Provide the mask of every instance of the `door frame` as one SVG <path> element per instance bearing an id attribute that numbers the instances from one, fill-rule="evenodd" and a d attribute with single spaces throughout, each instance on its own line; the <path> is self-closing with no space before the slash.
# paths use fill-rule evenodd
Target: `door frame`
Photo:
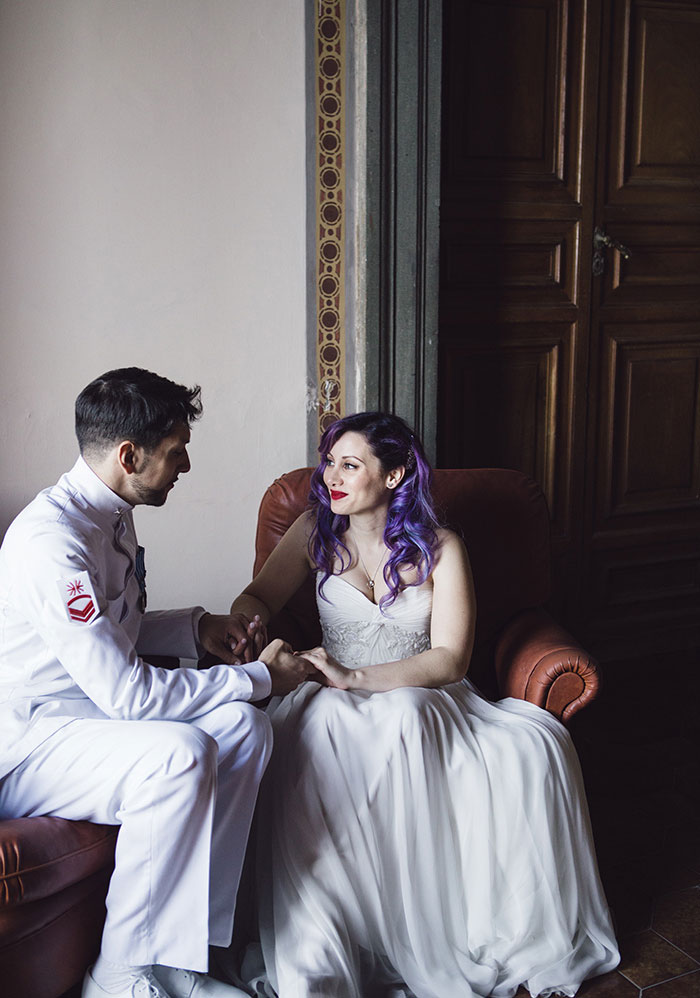
<path id="1" fill-rule="evenodd" d="M 365 0 L 367 16 L 367 134 L 366 153 L 367 198 L 365 367 L 367 382 L 366 406 L 392 412 L 406 419 L 422 439 L 430 460 L 435 460 L 437 429 L 437 356 L 439 281 L 439 239 L 442 0 Z"/>
<path id="2" fill-rule="evenodd" d="M 329 418 L 355 410 L 378 409 L 399 414 L 417 431 L 432 462 L 436 455 L 439 268 L 439 230 L 442 44 L 442 0 L 306 0 L 307 74 L 307 316 L 307 430 L 309 459 L 315 461 L 320 429 Z M 317 61 L 319 21 L 332 16 L 343 18 L 344 35 L 336 53 L 343 65 L 343 124 L 338 130 L 342 143 L 344 213 L 342 234 L 335 229 L 342 292 L 337 333 L 325 334 L 320 320 L 323 304 L 319 302 L 319 159 L 323 155 L 317 107 L 320 80 Z M 319 340 L 326 335 L 338 349 L 340 360 L 333 369 L 319 364 Z M 331 410 L 327 391 L 331 381 L 337 390 Z"/>

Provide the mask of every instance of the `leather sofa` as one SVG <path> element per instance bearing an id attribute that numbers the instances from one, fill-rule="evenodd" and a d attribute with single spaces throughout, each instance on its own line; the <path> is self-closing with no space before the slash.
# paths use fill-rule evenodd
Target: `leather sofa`
<path id="1" fill-rule="evenodd" d="M 556 623 L 545 608 L 550 594 L 549 518 L 544 496 L 535 482 L 516 471 L 496 470 L 440 470 L 435 473 L 434 492 L 443 521 L 463 535 L 471 558 L 477 597 L 477 634 L 470 674 L 487 695 L 520 697 L 546 708 L 566 723 L 597 695 L 598 671 L 596 663 L 565 629 Z M 113 865 L 117 828 L 45 817 L 0 821 L 0 993 L 3 998 L 57 998 L 78 981 L 97 954 L 105 915 L 104 900 Z M 311 469 L 305 468 L 285 474 L 271 485 L 261 501 L 256 538 L 255 573 L 294 520 L 306 507 Z M 311 647 L 321 641 L 312 580 L 308 580 L 270 625 L 270 634 L 284 637 L 297 648 Z"/>

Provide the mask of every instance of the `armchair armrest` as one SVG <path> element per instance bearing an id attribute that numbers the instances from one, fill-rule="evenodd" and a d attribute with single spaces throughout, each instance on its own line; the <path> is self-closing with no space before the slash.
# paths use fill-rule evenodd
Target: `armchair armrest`
<path id="1" fill-rule="evenodd" d="M 496 646 L 495 665 L 501 696 L 523 699 L 548 710 L 564 723 L 570 721 L 574 714 L 596 697 L 600 683 L 598 664 L 578 643 L 575 638 L 542 608 L 525 610 L 512 618 L 501 633 Z"/>
<path id="2" fill-rule="evenodd" d="M 98 825 L 85 821 L 74 821 L 46 816 L 0 820 L 0 909 L 43 899 L 57 893 L 113 864 L 118 826 Z"/>

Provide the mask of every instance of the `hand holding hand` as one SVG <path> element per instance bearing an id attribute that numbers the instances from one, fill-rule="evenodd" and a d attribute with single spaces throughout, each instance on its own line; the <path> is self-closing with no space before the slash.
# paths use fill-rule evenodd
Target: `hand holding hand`
<path id="1" fill-rule="evenodd" d="M 199 621 L 199 641 L 207 651 L 214 655 L 219 661 L 234 665 L 255 660 L 266 643 L 266 630 L 258 614 L 250 621 L 241 613 L 220 615 L 205 613 Z"/>
<path id="2" fill-rule="evenodd" d="M 294 654 L 289 644 L 279 639 L 274 639 L 259 654 L 259 659 L 267 665 L 272 681 L 272 687 L 271 691 L 273 695 L 284 695 L 294 690 L 314 671 L 313 667 L 304 657 Z"/>
<path id="3" fill-rule="evenodd" d="M 313 666 L 319 675 L 309 677 L 316 678 L 324 685 L 342 690 L 346 690 L 358 688 L 356 671 L 345 667 L 327 653 L 324 647 L 319 647 L 299 653 Z"/>

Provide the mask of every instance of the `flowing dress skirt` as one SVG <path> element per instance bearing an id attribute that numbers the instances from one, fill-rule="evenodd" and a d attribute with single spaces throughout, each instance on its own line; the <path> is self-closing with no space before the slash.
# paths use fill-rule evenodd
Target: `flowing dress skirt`
<path id="1" fill-rule="evenodd" d="M 269 707 L 276 740 L 261 799 L 258 850 L 261 938 L 269 982 L 281 998 L 359 998 L 402 992 L 422 998 L 508 997 L 524 983 L 532 995 L 574 994 L 584 979 L 613 969 L 620 960 L 597 867 L 579 762 L 566 728 L 548 712 L 518 699 L 489 703 L 466 680 L 438 689 L 406 687 L 385 693 L 345 692 L 308 683 Z M 345 647 L 354 632 L 364 648 L 372 633 L 370 619 L 360 632 L 344 618 L 335 624 L 325 619 L 326 641 L 349 659 L 359 652 Z M 418 631 L 397 618 L 392 625 L 377 619 L 380 636 L 395 650 L 415 642 Z M 414 623 L 420 589 L 399 608 Z M 386 660 L 387 648 L 374 651 Z"/>

